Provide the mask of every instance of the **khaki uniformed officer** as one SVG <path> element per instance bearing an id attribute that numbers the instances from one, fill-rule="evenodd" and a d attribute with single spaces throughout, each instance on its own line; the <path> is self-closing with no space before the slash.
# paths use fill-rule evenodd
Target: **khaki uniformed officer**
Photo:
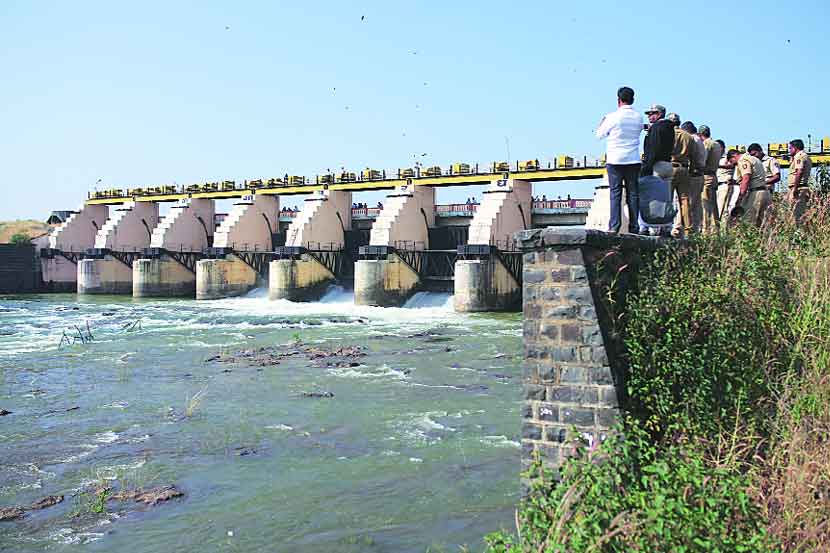
<path id="1" fill-rule="evenodd" d="M 689 170 L 694 149 L 694 141 L 690 134 L 680 129 L 680 117 L 675 113 L 671 113 L 665 118 L 675 125 L 675 137 L 672 155 L 672 187 L 677 195 L 679 206 L 679 212 L 671 236 L 680 237 L 684 232 L 688 235 L 693 232 L 693 224 L 689 193 Z"/>
<path id="2" fill-rule="evenodd" d="M 800 139 L 795 139 L 790 142 L 788 148 L 790 156 L 790 166 L 788 176 L 788 198 L 793 205 L 793 211 L 797 222 L 800 222 L 806 210 L 810 197 L 809 180 L 812 166 L 812 162 L 809 156 L 804 150 L 804 142 Z"/>
<path id="3" fill-rule="evenodd" d="M 771 201 L 771 195 L 765 181 L 765 174 L 762 162 L 747 152 L 738 158 L 736 169 L 736 179 L 740 185 L 736 208 L 731 215 L 739 216 L 745 221 L 757 226 L 761 225 L 766 211 Z M 737 152 L 733 157 L 737 156 Z"/>
<path id="4" fill-rule="evenodd" d="M 703 139 L 706 156 L 703 172 L 704 183 L 702 195 L 703 223 L 704 232 L 708 233 L 717 231 L 719 222 L 718 195 L 718 186 L 719 182 L 717 176 L 720 161 L 723 154 L 723 150 L 719 143 L 712 139 L 710 128 L 706 125 L 701 125 L 698 130 L 699 136 Z"/>

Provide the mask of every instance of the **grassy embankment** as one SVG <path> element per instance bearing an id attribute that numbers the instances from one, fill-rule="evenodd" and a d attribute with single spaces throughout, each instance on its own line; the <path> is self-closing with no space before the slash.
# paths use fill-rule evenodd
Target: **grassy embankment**
<path id="1" fill-rule="evenodd" d="M 661 252 L 641 270 L 624 312 L 615 313 L 628 371 L 622 433 L 593 449 L 574 444 L 574 457 L 566 463 L 559 483 L 537 466 L 530 472 L 534 482 L 531 493 L 519 508 L 517 534 L 501 532 L 488 536 L 489 551 L 557 552 L 830 551 L 830 194 L 817 197 L 801 227 L 796 225 L 785 203 L 775 204 L 765 228 L 733 227 L 719 235 L 702 237 Z"/>
<path id="2" fill-rule="evenodd" d="M 49 231 L 50 227 L 42 222 L 34 220 L 17 220 L 11 221 L 0 222 L 0 243 L 6 243 L 10 242 L 12 236 L 19 234 L 24 234 L 30 238 L 36 237 Z"/>

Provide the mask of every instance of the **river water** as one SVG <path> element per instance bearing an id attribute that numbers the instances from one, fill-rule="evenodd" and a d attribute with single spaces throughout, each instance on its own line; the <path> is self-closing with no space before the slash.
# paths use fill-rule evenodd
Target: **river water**
<path id="1" fill-rule="evenodd" d="M 519 314 L 456 315 L 448 295 L 419 294 L 403 308 L 354 307 L 352 294 L 334 287 L 320 303 L 270 302 L 261 290 L 242 298 L 206 302 L 55 295 L 0 297 L 0 408 L 12 412 L 0 418 L 0 507 L 29 504 L 47 495 L 63 494 L 64 503 L 0 524 L 0 551 L 71 551 L 190 552 L 223 551 L 397 552 L 456 551 L 462 543 L 480 551 L 484 533 L 511 526 L 519 491 L 519 424 L 521 323 Z M 103 483 L 117 490 L 175 484 L 185 496 L 154 506 L 112 500 L 96 508 L 94 488 Z M 261 347 L 284 353 L 277 364 L 259 365 L 232 357 L 237 352 Z M 357 345 L 366 354 L 345 363 L 313 358 L 302 351 L 329 351 Z M 88 326 L 92 341 L 61 344 L 62 335 L 86 335 Z M 210 361 L 219 353 L 231 362 Z M 309 392 L 334 397 L 304 397 Z"/>

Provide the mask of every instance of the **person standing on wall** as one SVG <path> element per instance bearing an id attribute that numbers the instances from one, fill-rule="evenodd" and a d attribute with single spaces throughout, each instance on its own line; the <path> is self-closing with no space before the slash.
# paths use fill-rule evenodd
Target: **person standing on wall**
<path id="1" fill-rule="evenodd" d="M 698 135 L 703 141 L 706 156 L 703 172 L 703 189 L 701 199 L 703 211 L 703 226 L 704 232 L 709 233 L 717 231 L 719 222 L 718 199 L 717 201 L 718 183 L 717 172 L 719 168 L 719 163 L 723 154 L 723 150 L 720 144 L 711 138 L 711 129 L 706 125 L 701 125 L 698 130 Z"/>
<path id="2" fill-rule="evenodd" d="M 788 176 L 788 199 L 793 205 L 793 209 L 797 224 L 800 223 L 808 204 L 810 197 L 809 180 L 812 167 L 812 161 L 808 154 L 804 151 L 804 144 L 802 139 L 795 139 L 789 142 L 788 148 L 790 156 L 790 164 Z"/>
<path id="3" fill-rule="evenodd" d="M 740 217 L 745 221 L 756 226 L 761 226 L 765 213 L 771 202 L 771 195 L 765 181 L 765 174 L 763 165 L 759 159 L 748 152 L 738 157 L 738 153 L 734 152 L 732 159 L 737 158 L 736 173 L 736 179 L 739 184 L 739 193 L 735 207 L 732 212 L 732 216 L 736 218 Z"/>
<path id="4" fill-rule="evenodd" d="M 702 199 L 706 153 L 703 139 L 698 134 L 698 130 L 695 124 L 688 120 L 681 125 L 681 129 L 689 134 L 693 140 L 693 148 L 689 173 L 689 194 L 693 233 L 699 233 L 702 227 L 703 218 Z"/>
<path id="5" fill-rule="evenodd" d="M 672 184 L 672 169 L 671 158 L 674 145 L 674 125 L 665 119 L 666 108 L 659 104 L 652 104 L 646 112 L 649 123 L 649 127 L 644 140 L 644 158 L 640 173 L 640 177 L 653 176 L 661 178 L 666 184 L 670 192 Z M 662 232 L 662 226 L 650 226 L 640 221 L 640 232 L 646 231 L 656 235 Z"/>
<path id="6" fill-rule="evenodd" d="M 677 195 L 679 207 L 677 218 L 671 236 L 678 238 L 682 237 L 684 233 L 688 236 L 693 232 L 693 225 L 689 191 L 689 171 L 694 150 L 694 141 L 690 134 L 680 129 L 680 118 L 678 114 L 672 113 L 666 117 L 674 126 L 675 135 L 672 156 L 672 186 Z"/>
<path id="7" fill-rule="evenodd" d="M 621 209 L 622 191 L 625 187 L 628 214 L 628 232 L 638 234 L 639 196 L 639 187 L 638 180 L 641 168 L 639 148 L 640 142 L 640 135 L 644 129 L 644 121 L 642 116 L 632 108 L 634 101 L 634 90 L 628 87 L 621 87 L 618 91 L 618 110 L 608 114 L 602 119 L 596 132 L 597 138 L 607 138 L 606 167 L 610 193 L 610 209 L 609 232 L 619 233 L 622 218 Z"/>

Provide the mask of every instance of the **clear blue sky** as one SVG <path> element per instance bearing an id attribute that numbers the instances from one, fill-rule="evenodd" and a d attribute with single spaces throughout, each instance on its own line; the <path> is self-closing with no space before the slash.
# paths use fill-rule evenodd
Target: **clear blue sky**
<path id="1" fill-rule="evenodd" d="M 658 101 L 687 119 L 711 125 L 714 134 L 730 143 L 781 141 L 830 134 L 830 115 L 824 101 L 828 84 L 828 3 L 819 1 L 730 3 L 703 1 L 689 3 L 589 1 L 579 2 L 325 2 L 309 1 L 191 2 L 33 1 L 0 1 L 0 129 L 0 218 L 45 218 L 51 209 L 76 208 L 98 178 L 115 187 L 320 172 L 330 169 L 409 166 L 415 156 L 427 163 L 445 165 L 454 161 L 486 162 L 506 157 L 505 137 L 509 137 L 511 159 L 550 158 L 557 154 L 598 155 L 604 150 L 592 132 L 602 114 L 615 108 L 615 91 L 622 84 L 635 88 L 637 109 Z M 592 186 L 547 184 L 540 192 L 587 194 Z M 440 192 L 440 201 L 463 200 L 469 191 Z"/>

